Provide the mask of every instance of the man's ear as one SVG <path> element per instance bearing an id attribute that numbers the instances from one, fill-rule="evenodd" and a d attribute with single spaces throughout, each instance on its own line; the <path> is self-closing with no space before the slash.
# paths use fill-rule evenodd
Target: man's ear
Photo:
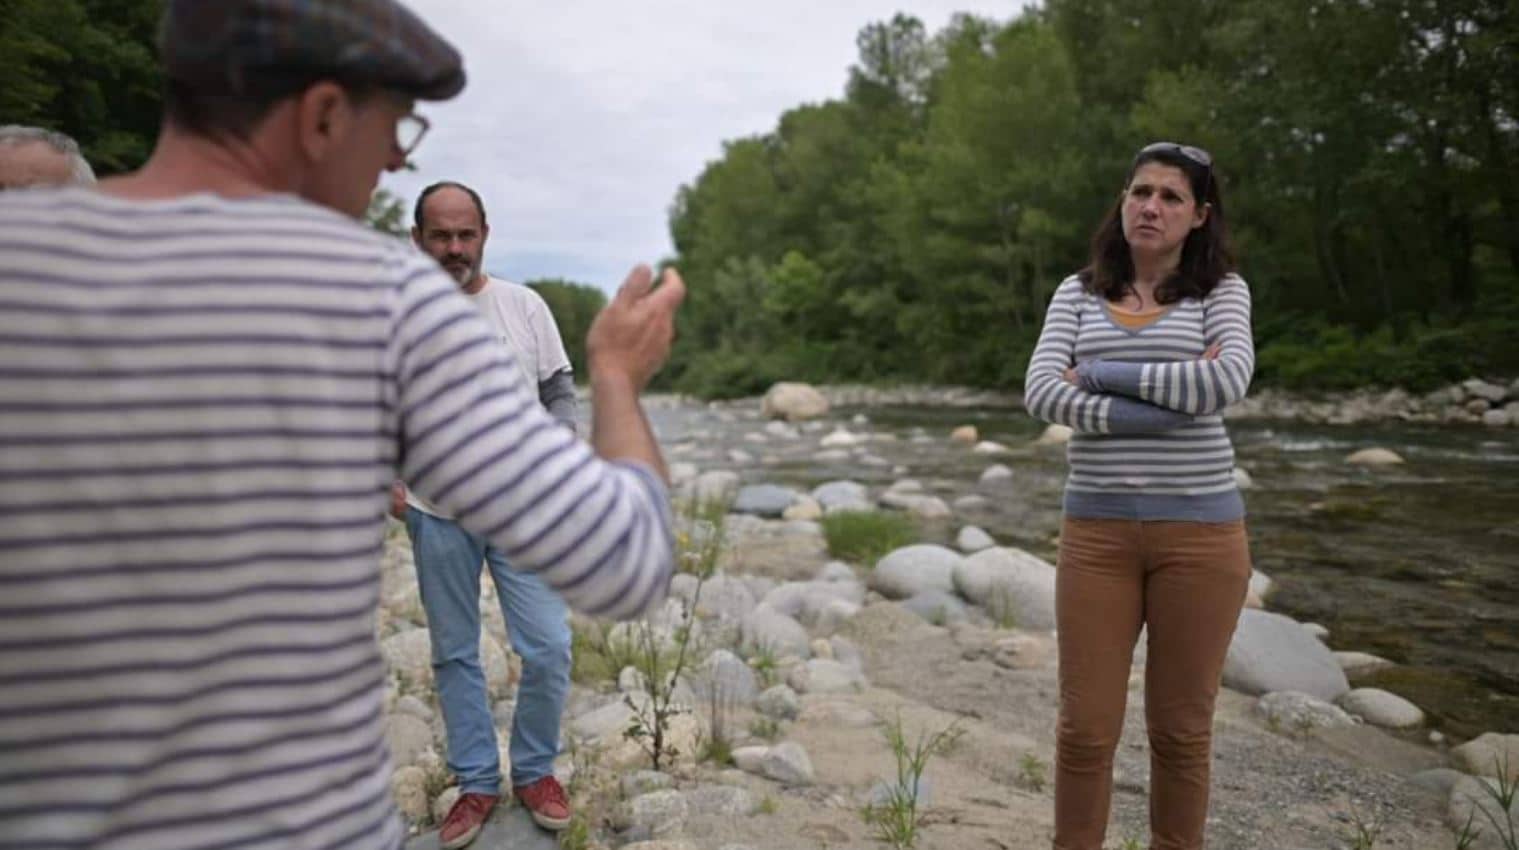
<path id="1" fill-rule="evenodd" d="M 324 80 L 312 86 L 301 94 L 298 101 L 296 126 L 299 149 L 310 162 L 324 162 L 333 156 L 341 140 L 347 137 L 354 119 L 354 112 L 348 94 L 339 84 Z"/>
<path id="2" fill-rule="evenodd" d="M 411 237 L 415 245 L 419 248 L 423 248 L 423 235 L 421 229 L 415 226 L 410 229 Z"/>

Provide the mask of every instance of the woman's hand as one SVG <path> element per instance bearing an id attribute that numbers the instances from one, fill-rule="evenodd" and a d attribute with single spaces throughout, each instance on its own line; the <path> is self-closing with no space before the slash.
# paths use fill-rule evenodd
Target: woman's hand
<path id="1" fill-rule="evenodd" d="M 1212 361 L 1218 359 L 1221 353 L 1222 348 L 1221 343 L 1215 343 L 1207 347 L 1201 359 Z"/>
<path id="2" fill-rule="evenodd" d="M 1077 371 L 1074 367 L 1067 367 L 1062 376 L 1066 382 L 1074 386 L 1080 386 L 1080 380 Z"/>

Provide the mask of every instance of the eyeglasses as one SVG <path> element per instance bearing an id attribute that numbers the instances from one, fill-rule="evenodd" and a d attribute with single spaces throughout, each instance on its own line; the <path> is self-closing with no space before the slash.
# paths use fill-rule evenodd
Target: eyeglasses
<path id="1" fill-rule="evenodd" d="M 396 131 L 396 142 L 404 158 L 409 158 L 416 149 L 430 128 L 430 123 L 423 117 L 414 113 L 410 113 L 401 117 L 397 122 Z"/>
<path id="2" fill-rule="evenodd" d="M 1167 154 L 1178 155 L 1205 169 L 1205 178 L 1203 200 L 1207 198 L 1211 189 L 1213 159 L 1209 152 L 1198 147 L 1163 141 L 1149 144 L 1142 148 L 1135 157 L 1135 167 L 1146 157 L 1153 154 Z"/>

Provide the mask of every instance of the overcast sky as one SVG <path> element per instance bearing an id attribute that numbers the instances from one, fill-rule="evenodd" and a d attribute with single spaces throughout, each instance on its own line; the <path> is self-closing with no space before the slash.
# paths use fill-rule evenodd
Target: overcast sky
<path id="1" fill-rule="evenodd" d="M 414 158 L 418 172 L 387 176 L 381 184 L 411 204 L 420 188 L 437 179 L 459 180 L 481 191 L 492 227 L 485 267 L 514 281 L 558 276 L 611 289 L 636 262 L 652 262 L 672 254 L 666 214 L 679 186 L 694 180 L 706 163 L 720 157 L 722 141 L 772 130 L 785 109 L 842 95 L 848 68 L 856 59 L 855 36 L 863 26 L 902 11 L 920 18 L 932 34 L 960 10 L 1005 21 L 1021 3 L 965 0 L 652 0 L 648 2 L 487 0 L 408 0 L 408 4 L 463 51 L 470 82 L 462 97 L 445 104 L 421 104 L 433 127 Z"/>

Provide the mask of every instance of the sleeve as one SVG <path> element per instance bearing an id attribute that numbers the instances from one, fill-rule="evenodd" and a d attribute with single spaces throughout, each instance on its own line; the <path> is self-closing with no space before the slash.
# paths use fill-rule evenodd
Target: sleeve
<path id="1" fill-rule="evenodd" d="M 1039 419 L 1087 433 L 1155 433 L 1173 429 L 1192 423 L 1193 416 L 1165 410 L 1146 402 L 1088 391 L 1064 381 L 1063 372 L 1073 365 L 1076 338 L 1079 330 L 1079 305 L 1083 292 L 1079 278 L 1072 277 L 1063 282 L 1052 299 L 1026 374 L 1024 403 L 1029 413 Z"/>
<path id="2" fill-rule="evenodd" d="M 1167 409 L 1193 415 L 1215 414 L 1245 397 L 1253 374 L 1255 357 L 1251 327 L 1251 304 L 1248 286 L 1237 276 L 1229 275 L 1203 301 L 1205 347 L 1218 343 L 1221 350 L 1216 360 L 1201 359 L 1172 362 L 1130 362 L 1090 361 L 1078 367 L 1083 388 L 1094 392 L 1113 393 L 1146 401 Z"/>
<path id="3" fill-rule="evenodd" d="M 574 430 L 575 425 L 576 401 L 574 384 L 572 374 L 568 368 L 555 373 L 546 380 L 538 383 L 538 395 L 540 402 L 553 418 Z"/>
<path id="4" fill-rule="evenodd" d="M 537 358 L 539 373 L 535 379 L 540 383 L 547 381 L 560 372 L 571 372 L 572 366 L 555 319 L 547 303 L 541 296 L 534 292 L 534 333 L 539 349 Z"/>
<path id="5" fill-rule="evenodd" d="M 454 516 L 465 529 L 486 537 L 503 551 L 515 568 L 538 575 L 575 609 L 594 616 L 629 618 L 648 612 L 667 595 L 674 561 L 672 518 L 666 486 L 652 470 L 633 462 L 606 462 L 541 409 L 535 389 L 493 339 L 482 317 L 441 271 L 418 264 L 411 264 L 392 304 L 392 330 L 385 366 L 400 454 L 400 476 L 420 495 Z"/>

